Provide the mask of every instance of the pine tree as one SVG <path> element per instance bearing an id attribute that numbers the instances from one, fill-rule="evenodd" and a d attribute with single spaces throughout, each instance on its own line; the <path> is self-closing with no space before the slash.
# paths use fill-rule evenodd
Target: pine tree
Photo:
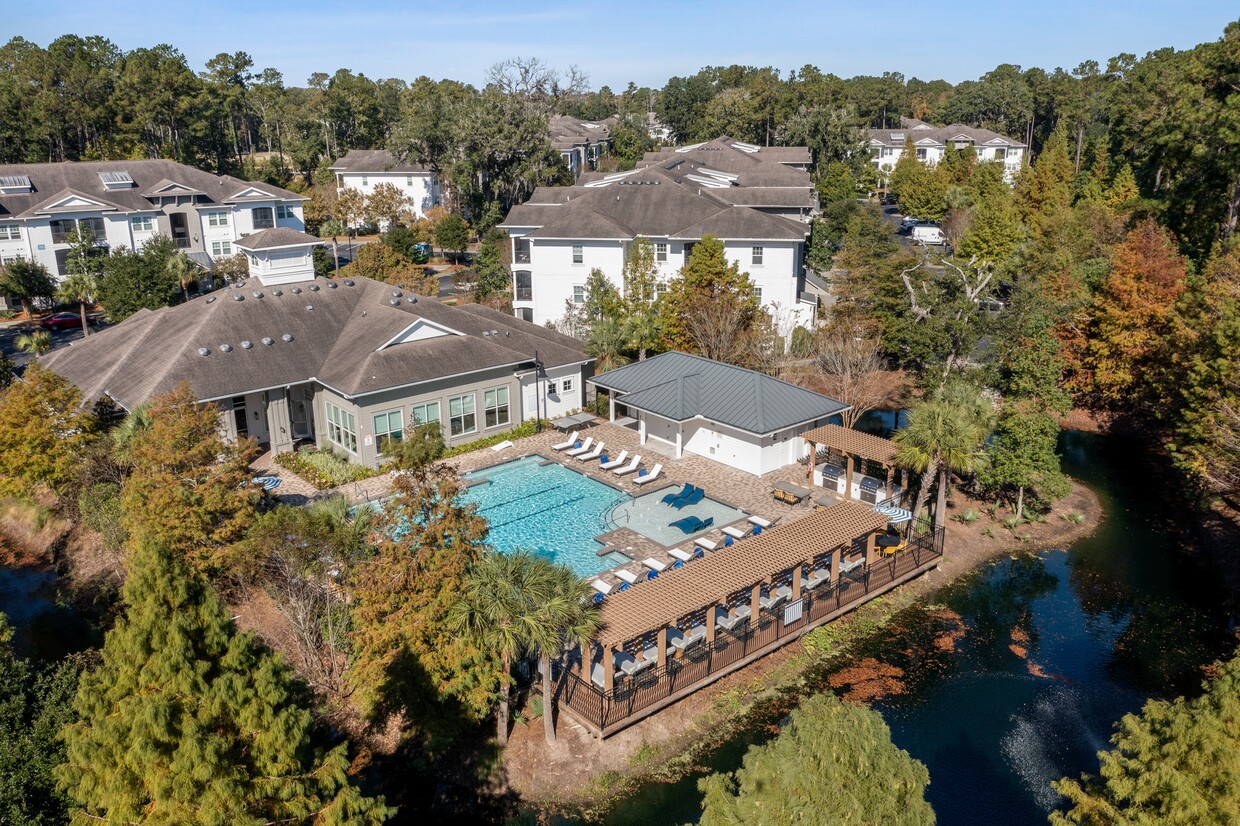
<path id="1" fill-rule="evenodd" d="M 935 822 L 935 814 L 923 796 L 930 779 L 926 767 L 891 742 L 889 729 L 879 713 L 863 706 L 845 703 L 829 692 L 812 696 L 790 714 L 790 721 L 772 742 L 751 747 L 744 758 L 742 767 L 732 774 L 715 774 L 698 781 L 703 794 L 701 826 L 816 823 L 850 826 L 885 824 L 892 826 L 928 826 Z"/>
<path id="2" fill-rule="evenodd" d="M 122 522 L 129 535 L 152 538 L 177 551 L 195 571 L 214 574 L 228 572 L 234 562 L 235 543 L 242 539 L 253 521 L 258 494 L 250 483 L 248 461 L 254 450 L 252 440 L 230 445 L 220 437 L 218 409 L 197 403 L 187 383 L 182 383 L 173 391 L 152 401 L 148 411 L 149 427 L 136 431 L 128 448 L 133 468 L 122 487 Z"/>
<path id="3" fill-rule="evenodd" d="M 1062 126 L 1055 130 L 1047 141 L 1033 166 L 1022 174 L 1017 185 L 1018 202 L 1022 215 L 1027 223 L 1035 224 L 1046 217 L 1071 206 L 1075 173 L 1074 166 L 1068 148 L 1066 133 Z"/>
<path id="4" fill-rule="evenodd" d="M 63 788 L 78 802 L 77 822 L 231 824 L 246 826 L 284 822 L 334 826 L 379 824 L 393 813 L 380 799 L 365 798 L 347 777 L 348 761 L 344 744 L 322 754 L 311 748 L 312 721 L 304 688 L 292 680 L 280 659 L 234 628 L 219 600 L 205 583 L 192 577 L 167 547 L 145 540 L 132 549 L 129 575 L 122 591 L 126 613 L 106 636 L 101 666 L 81 679 L 74 706 L 81 719 L 63 730 L 68 760 L 56 771 Z"/>
<path id="5" fill-rule="evenodd" d="M 848 200 L 855 200 L 857 196 L 857 183 L 851 171 L 846 164 L 837 160 L 829 163 L 816 183 L 816 188 L 820 203 L 825 204 L 837 201 Z"/>
<path id="6" fill-rule="evenodd" d="M 627 305 L 627 313 L 632 314 L 647 312 L 657 299 L 657 283 L 658 267 L 655 258 L 654 246 L 648 238 L 638 237 L 630 244 L 626 255 L 623 273 L 623 297 Z"/>
<path id="7" fill-rule="evenodd" d="M 66 380 L 34 363 L 27 368 L 23 381 L 11 383 L 0 395 L 0 495 L 29 494 L 33 486 L 44 485 L 59 493 L 65 491 L 74 481 L 85 447 L 92 437 L 93 417 L 80 411 L 81 396 L 78 390 Z"/>
<path id="8" fill-rule="evenodd" d="M 759 313 L 758 302 L 747 274 L 741 273 L 737 264 L 726 259 L 723 242 L 707 234 L 693 249 L 680 274 L 669 283 L 669 289 L 662 299 L 662 313 L 663 327 L 670 349 L 681 349 L 719 360 L 732 361 L 742 349 L 742 341 L 754 327 Z"/>

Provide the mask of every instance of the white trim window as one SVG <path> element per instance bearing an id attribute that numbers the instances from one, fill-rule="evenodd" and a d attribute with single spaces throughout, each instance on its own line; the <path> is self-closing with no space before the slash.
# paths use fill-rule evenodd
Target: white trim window
<path id="1" fill-rule="evenodd" d="M 208 227 L 228 227 L 230 224 L 230 215 L 228 211 L 220 211 L 210 211 L 206 213 L 207 223 Z"/>
<path id="2" fill-rule="evenodd" d="M 326 435 L 329 441 L 353 454 L 357 454 L 357 435 L 356 420 L 353 413 L 338 407 L 330 402 L 325 402 L 327 417 Z"/>
<path id="3" fill-rule="evenodd" d="M 759 306 L 762 306 L 762 287 L 759 285 L 754 285 L 753 290 L 753 294 Z"/>
<path id="4" fill-rule="evenodd" d="M 582 265 L 584 261 L 584 256 L 583 245 L 579 244 L 574 244 L 572 247 L 572 263 L 575 265 Z"/>
<path id="5" fill-rule="evenodd" d="M 560 385 L 561 389 L 561 393 L 567 394 L 573 392 L 573 379 L 570 377 L 566 377 L 561 379 Z"/>
<path id="6" fill-rule="evenodd" d="M 440 423 L 440 405 L 438 401 L 421 404 L 413 405 L 411 411 L 412 423 L 419 425 L 430 423 Z"/>
<path id="7" fill-rule="evenodd" d="M 215 258 L 231 256 L 233 253 L 231 245 L 231 241 L 225 240 L 212 241 L 212 257 Z"/>
<path id="8" fill-rule="evenodd" d="M 449 420 L 451 437 L 455 437 L 470 434 L 477 431 L 477 425 L 475 408 L 476 402 L 475 395 L 471 393 L 460 396 L 449 398 Z"/>
<path id="9" fill-rule="evenodd" d="M 656 262 L 666 262 L 668 259 L 668 244 L 664 242 L 658 242 L 654 244 L 655 252 L 655 258 Z"/>
<path id="10" fill-rule="evenodd" d="M 509 390 L 508 386 L 504 386 L 484 391 L 484 416 L 486 429 L 510 424 L 509 399 Z"/>
<path id="11" fill-rule="evenodd" d="M 368 176 L 364 175 L 361 178 L 361 186 L 366 187 L 364 186 L 368 186 Z"/>
<path id="12" fill-rule="evenodd" d="M 412 188 L 414 185 L 414 176 L 408 175 L 406 178 L 406 186 Z"/>
<path id="13" fill-rule="evenodd" d="M 751 266 L 763 266 L 764 256 L 764 248 L 761 246 L 751 246 Z"/>
<path id="14" fill-rule="evenodd" d="M 558 396 L 557 381 L 553 379 L 547 381 L 546 387 L 546 391 L 548 395 L 553 396 Z"/>
<path id="15" fill-rule="evenodd" d="M 130 218 L 131 228 L 133 232 L 151 232 L 154 228 L 153 216 L 134 216 Z"/>
<path id="16" fill-rule="evenodd" d="M 387 454 L 390 443 L 403 441 L 403 415 L 401 409 L 373 415 L 373 421 L 377 450 L 380 455 Z"/>
<path id="17" fill-rule="evenodd" d="M 270 207 L 256 207 L 251 210 L 251 217 L 252 225 L 255 230 L 270 229 L 274 228 L 274 210 Z"/>
<path id="18" fill-rule="evenodd" d="M 586 289 L 584 285 L 573 285 L 573 296 L 572 300 L 575 305 L 582 305 L 585 303 Z"/>
<path id="19" fill-rule="evenodd" d="M 0 224 L 0 240 L 20 240 L 20 226 L 15 223 L 9 223 L 5 224 Z"/>
<path id="20" fill-rule="evenodd" d="M 1007 152 L 1005 147 L 996 147 L 994 150 L 994 160 L 1005 160 Z"/>
<path id="21" fill-rule="evenodd" d="M 297 217 L 294 211 L 294 207 L 286 205 L 276 205 L 276 215 L 277 219 L 284 220 L 294 219 Z"/>

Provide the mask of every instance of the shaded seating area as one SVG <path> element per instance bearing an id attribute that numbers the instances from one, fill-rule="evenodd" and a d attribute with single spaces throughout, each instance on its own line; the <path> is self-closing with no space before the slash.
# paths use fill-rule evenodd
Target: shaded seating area
<path id="1" fill-rule="evenodd" d="M 833 424 L 829 424 L 806 432 L 801 437 L 808 443 L 807 476 L 814 486 L 822 488 L 841 499 L 858 501 L 870 505 L 878 505 L 900 494 L 907 487 L 905 475 L 902 471 L 900 485 L 895 484 L 897 444 L 890 440 Z M 829 506 L 831 496 L 814 499 L 816 504 Z M 820 463 L 820 454 L 825 451 L 827 460 Z"/>
<path id="2" fill-rule="evenodd" d="M 803 487 L 787 482 L 780 482 L 773 484 L 772 493 L 775 499 L 788 504 L 798 504 L 811 495 L 811 491 Z"/>

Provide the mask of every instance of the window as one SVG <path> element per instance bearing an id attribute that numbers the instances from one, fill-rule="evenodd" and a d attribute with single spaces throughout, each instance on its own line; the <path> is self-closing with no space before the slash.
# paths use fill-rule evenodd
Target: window
<path id="1" fill-rule="evenodd" d="M 229 213 L 226 211 L 211 211 L 206 213 L 207 221 L 209 227 L 225 227 L 229 226 Z"/>
<path id="2" fill-rule="evenodd" d="M 379 454 L 386 454 L 389 448 L 389 444 L 394 441 L 398 442 L 403 440 L 403 417 L 401 411 L 398 410 L 375 415 L 373 418 L 376 443 Z"/>
<path id="3" fill-rule="evenodd" d="M 484 405 L 485 427 L 492 428 L 509 424 L 510 420 L 509 411 L 509 387 L 500 387 L 484 391 Z"/>
<path id="4" fill-rule="evenodd" d="M 753 246 L 751 249 L 751 266 L 763 266 L 764 248 L 760 246 Z"/>
<path id="5" fill-rule="evenodd" d="M 150 216 L 137 216 L 131 218 L 131 227 L 133 232 L 149 232 L 154 229 L 153 218 Z"/>
<path id="6" fill-rule="evenodd" d="M 578 265 L 583 263 L 583 245 L 572 245 L 572 263 Z"/>
<path id="7" fill-rule="evenodd" d="M 571 393 L 573 389 L 573 378 L 563 378 L 561 381 L 561 393 Z"/>
<path id="8" fill-rule="evenodd" d="M 72 234 L 75 228 L 79 228 L 84 232 L 89 231 L 93 232 L 96 242 L 102 242 L 106 240 L 103 218 L 84 218 L 82 219 L 57 219 L 50 222 L 53 243 L 68 243 L 68 236 Z"/>
<path id="9" fill-rule="evenodd" d="M 753 289 L 753 293 L 756 300 L 759 306 L 763 305 L 762 304 L 762 286 L 754 285 Z"/>
<path id="10" fill-rule="evenodd" d="M 668 247 L 667 243 L 655 243 L 655 260 L 659 262 L 666 262 L 668 259 Z"/>
<path id="11" fill-rule="evenodd" d="M 1001 147 L 994 149 L 994 158 L 997 160 L 1004 160 L 1006 157 L 1006 149 Z"/>
<path id="12" fill-rule="evenodd" d="M 661 281 L 656 283 L 655 287 L 657 296 L 662 297 L 666 295 L 669 291 L 669 285 L 665 282 Z"/>
<path id="13" fill-rule="evenodd" d="M 297 217 L 292 206 L 282 205 L 278 205 L 276 208 L 276 217 L 283 220 L 294 219 Z"/>
<path id="14" fill-rule="evenodd" d="M 252 209 L 252 223 L 255 230 L 269 229 L 274 228 L 273 210 L 269 207 L 260 207 Z"/>
<path id="15" fill-rule="evenodd" d="M 363 175 L 361 179 L 361 185 L 364 187 L 368 185 L 368 176 Z"/>
<path id="16" fill-rule="evenodd" d="M 514 250 L 514 263 L 522 264 L 526 264 L 530 263 L 530 243 L 529 239 L 517 238 L 513 240 Z"/>
<path id="17" fill-rule="evenodd" d="M 20 229 L 18 224 L 0 224 L 0 240 L 20 240 Z"/>
<path id="18" fill-rule="evenodd" d="M 532 275 L 531 271 L 525 270 L 517 270 L 515 273 L 515 282 L 516 289 L 515 300 L 520 301 L 532 301 Z"/>
<path id="19" fill-rule="evenodd" d="M 557 384 L 556 380 L 548 380 L 546 387 L 546 391 L 548 395 L 553 396 L 557 396 L 558 394 Z"/>
<path id="20" fill-rule="evenodd" d="M 348 451 L 356 454 L 357 448 L 356 421 L 353 413 L 339 408 L 330 402 L 325 403 L 328 422 L 327 427 L 327 434 L 328 440 Z"/>
<path id="21" fill-rule="evenodd" d="M 450 435 L 453 437 L 476 432 L 475 396 L 471 394 L 449 398 L 450 424 Z"/>
<path id="22" fill-rule="evenodd" d="M 215 258 L 230 256 L 233 254 L 230 241 L 212 241 L 212 257 Z"/>
<path id="23" fill-rule="evenodd" d="M 573 285 L 573 303 L 578 305 L 585 304 L 585 285 Z"/>
<path id="24" fill-rule="evenodd" d="M 431 402 L 424 404 L 414 405 L 411 409 L 412 421 L 418 425 L 440 421 L 440 407 L 438 402 Z"/>
<path id="25" fill-rule="evenodd" d="M 927 154 L 928 150 L 924 147 L 918 147 L 917 150 L 917 157 L 919 161 L 925 161 L 927 158 Z"/>
<path id="26" fill-rule="evenodd" d="M 412 188 L 414 185 L 414 176 L 410 175 L 406 177 L 406 186 Z"/>

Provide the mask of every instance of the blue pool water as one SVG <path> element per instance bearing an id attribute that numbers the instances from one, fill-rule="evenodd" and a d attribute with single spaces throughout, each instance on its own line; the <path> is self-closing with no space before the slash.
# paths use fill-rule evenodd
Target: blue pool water
<path id="1" fill-rule="evenodd" d="M 490 542 L 501 552 L 522 548 L 534 551 L 570 568 L 583 577 L 592 576 L 617 565 L 616 559 L 596 555 L 602 546 L 593 538 L 616 528 L 609 515 L 614 508 L 629 498 L 626 494 L 556 463 L 540 466 L 544 458 L 532 456 L 462 475 L 469 481 L 490 480 L 470 487 L 462 495 L 463 500 L 478 505 L 479 513 L 490 522 Z"/>

